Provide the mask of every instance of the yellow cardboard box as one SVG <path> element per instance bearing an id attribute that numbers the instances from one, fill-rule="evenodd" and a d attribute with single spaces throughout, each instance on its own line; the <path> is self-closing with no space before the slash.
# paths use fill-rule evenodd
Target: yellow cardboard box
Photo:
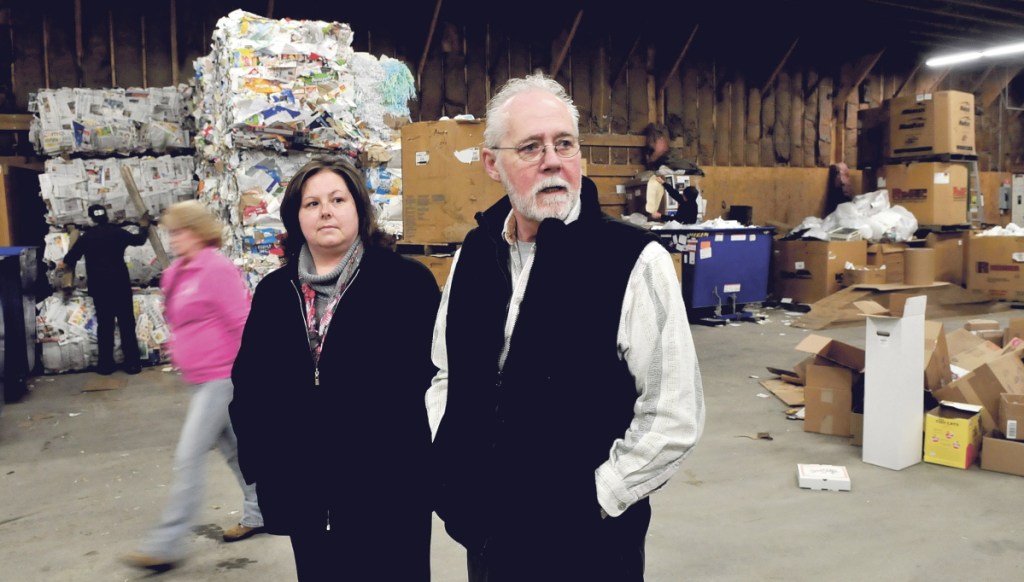
<path id="1" fill-rule="evenodd" d="M 981 446 L 982 438 L 980 426 L 981 406 L 941 400 L 940 405 L 927 413 L 925 423 L 924 462 L 964 469 L 968 468 L 975 461 Z"/>

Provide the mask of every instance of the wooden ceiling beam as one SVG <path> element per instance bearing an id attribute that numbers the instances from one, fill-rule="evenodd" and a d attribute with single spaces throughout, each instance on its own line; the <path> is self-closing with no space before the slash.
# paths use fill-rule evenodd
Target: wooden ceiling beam
<path id="1" fill-rule="evenodd" d="M 796 37 L 787 51 L 764 84 L 761 89 L 762 97 L 768 89 L 771 88 L 782 69 L 796 47 L 799 41 L 799 37 Z"/>
<path id="2" fill-rule="evenodd" d="M 436 0 L 435 8 L 431 22 L 429 26 L 425 46 L 418 65 L 416 75 L 416 85 L 417 89 L 421 89 L 421 81 L 422 73 L 426 63 L 434 34 L 436 29 L 440 11 L 442 6 L 443 0 Z"/>
<path id="3" fill-rule="evenodd" d="M 995 20 L 966 14 L 949 12 L 937 10 L 882 0 L 867 0 L 868 2 L 881 5 L 913 11 L 921 12 L 944 17 L 971 21 L 991 25 L 995 25 L 1024 30 L 1024 25 L 1014 22 L 1009 22 L 1005 20 Z"/>
<path id="4" fill-rule="evenodd" d="M 692 43 L 699 28 L 699 24 L 695 24 L 688 39 L 682 48 L 671 68 L 657 84 L 656 91 L 659 96 L 663 96 L 665 90 L 668 82 L 678 71 L 680 66 Z"/>
<path id="5" fill-rule="evenodd" d="M 1009 84 L 1016 77 L 1024 70 L 1024 66 L 1019 66 L 1006 67 L 1002 75 L 996 74 L 988 75 L 982 87 L 978 102 L 980 106 L 986 109 L 994 105 L 1000 94 Z"/>
<path id="6" fill-rule="evenodd" d="M 575 36 L 583 15 L 583 11 L 581 8 L 577 14 L 566 39 L 551 69 L 550 76 L 552 78 L 556 77 L 567 55 Z"/>
<path id="7" fill-rule="evenodd" d="M 858 88 L 877 63 L 886 49 L 882 49 L 876 53 L 862 57 L 855 67 L 852 76 L 853 81 L 849 87 L 840 86 L 833 101 L 833 116 L 844 106 L 851 93 Z"/>
<path id="8" fill-rule="evenodd" d="M 982 3 L 964 0 L 944 0 L 949 4 L 957 5 L 985 11 L 993 12 L 1010 15 L 1016 18 L 1024 20 L 1024 11 L 1005 8 L 998 6 L 994 6 L 990 3 Z"/>
<path id="9" fill-rule="evenodd" d="M 619 84 L 626 71 L 628 68 L 630 60 L 637 50 L 645 33 L 641 32 L 637 37 L 621 65 L 610 86 L 614 87 Z"/>

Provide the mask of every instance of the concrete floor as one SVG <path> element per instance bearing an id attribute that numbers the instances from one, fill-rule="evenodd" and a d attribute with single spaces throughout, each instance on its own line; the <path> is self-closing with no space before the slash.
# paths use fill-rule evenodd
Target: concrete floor
<path id="1" fill-rule="evenodd" d="M 783 403 L 763 390 L 753 376 L 766 377 L 765 365 L 791 365 L 802 358 L 792 349 L 808 332 L 787 326 L 790 316 L 770 309 L 768 323 L 693 329 L 705 381 L 708 420 L 703 440 L 672 481 L 653 496 L 654 516 L 648 541 L 647 580 L 653 582 L 688 580 L 740 581 L 1017 579 L 1024 571 L 1024 523 L 1020 509 L 1022 478 L 972 468 L 964 471 L 924 463 L 896 472 L 860 462 L 860 451 L 846 439 L 803 432 L 801 422 L 785 419 Z M 148 576 L 119 564 L 117 557 L 133 549 L 165 504 L 173 451 L 190 393 L 175 375 L 151 367 L 138 376 L 78 374 L 34 378 L 32 392 L 21 402 L 7 405 L 0 417 L 0 580 L 26 582 L 137 580 Z M 288 539 L 262 535 L 234 544 L 222 544 L 218 535 L 239 518 L 241 495 L 217 452 L 210 455 L 210 481 L 187 563 L 159 577 L 162 581 L 283 581 L 295 578 Z M 852 492 L 826 492 L 798 489 L 795 473 L 798 462 L 846 465 L 852 478 Z M 458 582 L 466 580 L 463 554 L 435 518 L 433 546 L 433 580 Z M 864 326 L 816 331 L 858 346 L 864 346 Z M 775 440 L 754 440 L 741 436 L 768 431 Z M 963 324 L 964 319 L 945 319 L 947 332 Z M 1017 313 L 1004 311 L 989 316 L 1003 322 Z"/>

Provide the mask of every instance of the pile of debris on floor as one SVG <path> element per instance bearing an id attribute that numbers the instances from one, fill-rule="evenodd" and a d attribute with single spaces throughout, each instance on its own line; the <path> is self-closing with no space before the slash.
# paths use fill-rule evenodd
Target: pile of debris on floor
<path id="1" fill-rule="evenodd" d="M 942 322 L 925 320 L 926 296 L 910 297 L 896 314 L 869 300 L 858 305 L 866 322 L 865 350 L 821 335 L 809 335 L 795 347 L 804 357 L 792 366 L 767 368 L 777 377 L 761 381 L 761 385 L 789 406 L 788 417 L 803 420 L 805 431 L 850 438 L 853 445 L 862 446 L 864 462 L 898 470 L 922 461 L 959 468 L 969 468 L 980 455 L 982 469 L 1024 476 L 1024 318 L 1011 318 L 1004 329 L 995 319 L 969 319 L 963 328 L 946 333 Z M 907 363 L 922 362 L 921 368 Z"/>

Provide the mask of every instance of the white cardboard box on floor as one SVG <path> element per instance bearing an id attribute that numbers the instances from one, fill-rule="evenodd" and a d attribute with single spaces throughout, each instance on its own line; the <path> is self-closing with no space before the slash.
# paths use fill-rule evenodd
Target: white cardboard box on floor
<path id="1" fill-rule="evenodd" d="M 800 487 L 815 490 L 850 491 L 851 487 L 850 477 L 845 466 L 810 464 L 798 464 L 798 482 Z"/>
<path id="2" fill-rule="evenodd" d="M 921 366 L 915 363 L 924 362 L 924 340 L 926 295 L 908 298 L 901 318 L 878 316 L 867 316 L 865 349 L 866 353 L 862 461 L 898 471 L 921 462 L 923 451 L 924 403 L 924 376 Z"/>

